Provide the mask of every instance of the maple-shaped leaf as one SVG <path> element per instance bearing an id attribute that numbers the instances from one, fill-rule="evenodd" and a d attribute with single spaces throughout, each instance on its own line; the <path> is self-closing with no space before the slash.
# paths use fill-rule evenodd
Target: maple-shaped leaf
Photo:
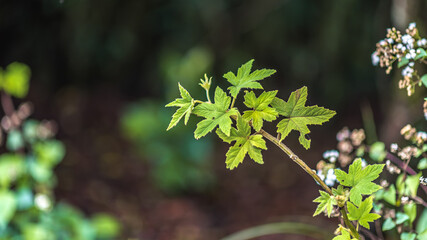
<path id="1" fill-rule="evenodd" d="M 275 97 L 277 93 L 277 91 L 264 92 L 257 98 L 254 92 L 251 91 L 246 93 L 244 97 L 245 100 L 244 103 L 248 108 L 252 108 L 254 110 L 249 110 L 245 111 L 242 117 L 249 121 L 252 120 L 252 125 L 255 130 L 258 131 L 262 128 L 264 120 L 271 122 L 277 118 L 278 114 L 272 107 L 268 107 Z"/>
<path id="2" fill-rule="evenodd" d="M 194 100 L 186 89 L 184 88 L 178 83 L 179 88 L 181 97 L 166 105 L 166 107 L 179 107 L 179 109 L 173 114 L 172 119 L 167 129 L 168 130 L 172 128 L 177 125 L 181 118 L 185 116 L 184 123 L 186 125 L 188 121 L 192 111 L 194 107 Z"/>
<path id="3" fill-rule="evenodd" d="M 228 137 L 230 133 L 232 122 L 230 116 L 239 114 L 236 108 L 229 109 L 231 99 L 221 88 L 217 87 L 215 91 L 214 103 L 210 103 L 206 102 L 200 104 L 194 107 L 193 113 L 199 116 L 206 118 L 198 123 L 194 135 L 196 139 L 198 139 L 204 136 L 213 130 L 214 130 L 217 125 Z"/>
<path id="4" fill-rule="evenodd" d="M 292 92 L 287 102 L 278 98 L 274 99 L 271 104 L 279 114 L 285 117 L 284 119 L 279 122 L 277 126 L 278 128 L 277 132 L 281 134 L 281 141 L 287 137 L 292 130 L 300 131 L 299 141 L 306 149 L 310 148 L 311 140 L 307 139 L 306 135 L 311 132 L 306 125 L 320 125 L 327 121 L 336 114 L 336 112 L 316 105 L 307 107 L 305 105 L 307 98 L 307 88 L 305 86 L 293 92 Z"/>
<path id="5" fill-rule="evenodd" d="M 237 142 L 232 146 L 231 146 L 226 154 L 226 166 L 231 170 L 238 166 L 244 159 L 247 153 L 251 159 L 260 164 L 263 164 L 263 160 L 261 152 L 262 149 L 267 150 L 266 144 L 261 134 L 255 134 L 251 135 L 251 129 L 248 122 L 240 116 L 237 119 L 237 129 L 232 127 L 231 132 L 229 137 L 218 128 L 216 132 L 221 139 L 228 143 L 235 141 Z"/>
<path id="6" fill-rule="evenodd" d="M 373 196 L 371 196 L 366 199 L 360 204 L 360 207 L 356 207 L 355 205 L 350 202 L 347 202 L 348 216 L 350 221 L 356 220 L 360 223 L 359 224 L 368 229 L 370 229 L 369 222 L 372 222 L 381 217 L 380 215 L 374 213 L 370 213 L 370 212 L 373 207 Z"/>
<path id="7" fill-rule="evenodd" d="M 367 165 L 364 169 L 362 166 L 362 162 L 361 158 L 358 158 L 350 165 L 348 173 L 338 169 L 334 171 L 338 181 L 344 186 L 351 187 L 349 197 L 351 202 L 358 206 L 362 203 L 362 195 L 368 195 L 372 194 L 382 188 L 378 185 L 372 182 L 373 181 L 378 178 L 382 171 L 385 164 L 379 164 Z"/>
<path id="8" fill-rule="evenodd" d="M 254 60 L 253 59 L 242 65 L 238 70 L 237 75 L 230 71 L 222 76 L 227 79 L 233 86 L 231 86 L 227 89 L 230 91 L 231 96 L 235 98 L 239 92 L 242 88 L 257 89 L 263 89 L 261 85 L 258 81 L 270 76 L 276 72 L 276 70 L 270 69 L 264 69 L 256 70 L 251 73 L 252 65 Z"/>
<path id="9" fill-rule="evenodd" d="M 321 196 L 312 201 L 314 202 L 318 202 L 319 204 L 313 216 L 315 216 L 321 213 L 322 212 L 323 212 L 326 208 L 328 217 L 331 215 L 333 208 L 334 205 L 337 205 L 337 203 L 334 196 L 328 194 L 327 192 L 323 191 L 319 191 L 319 192 Z"/>

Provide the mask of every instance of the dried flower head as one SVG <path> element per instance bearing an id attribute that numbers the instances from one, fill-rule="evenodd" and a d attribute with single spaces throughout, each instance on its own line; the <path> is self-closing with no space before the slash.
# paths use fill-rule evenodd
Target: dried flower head
<path id="1" fill-rule="evenodd" d="M 356 130 L 358 129 L 354 129 L 351 134 L 351 138 L 350 136 L 353 145 L 356 146 L 360 146 L 361 144 L 365 139 L 366 138 L 364 130 L 362 129 Z"/>
<path id="2" fill-rule="evenodd" d="M 343 153 L 351 153 L 353 150 L 353 146 L 350 141 L 346 140 L 344 141 L 339 142 L 337 147 L 340 152 Z"/>

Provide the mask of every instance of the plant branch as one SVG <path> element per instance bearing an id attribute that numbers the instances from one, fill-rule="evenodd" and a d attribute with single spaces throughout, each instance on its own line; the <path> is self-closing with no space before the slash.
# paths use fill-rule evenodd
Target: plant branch
<path id="1" fill-rule="evenodd" d="M 302 168 L 311 176 L 312 176 L 315 181 L 320 184 L 320 185 L 328 194 L 333 195 L 332 191 L 331 190 L 310 167 L 308 167 L 306 163 L 302 160 L 295 154 L 284 144 L 281 141 L 262 129 L 258 132 L 262 135 L 277 146 L 284 152 L 295 162 Z"/>
<path id="2" fill-rule="evenodd" d="M 388 159 L 395 164 L 400 168 L 408 173 L 408 174 L 413 175 L 417 175 L 417 174 L 410 166 L 406 166 L 405 163 L 398 158 L 392 154 L 388 152 L 387 151 L 386 158 Z M 427 186 L 420 184 L 420 186 L 427 195 Z"/>
<path id="3" fill-rule="evenodd" d="M 1 104 L 4 112 L 6 116 L 12 116 L 15 111 L 15 110 L 11 97 L 6 92 L 2 91 L 1 92 Z"/>
<path id="4" fill-rule="evenodd" d="M 354 235 L 352 236 L 358 239 L 360 239 L 360 236 L 354 226 L 350 221 L 347 215 L 347 213 L 345 207 L 343 208 L 341 208 L 340 211 L 344 220 L 346 226 L 350 229 L 351 233 L 351 235 Z"/>
<path id="5" fill-rule="evenodd" d="M 230 108 L 231 109 L 234 107 L 237 96 L 233 98 Z"/>
<path id="6" fill-rule="evenodd" d="M 284 152 L 295 162 L 309 174 L 328 194 L 333 195 L 333 194 L 331 190 L 309 166 L 301 159 L 295 154 L 284 144 L 281 141 L 262 129 L 259 132 L 259 133 L 277 146 Z M 352 234 L 355 238 L 360 239 L 360 237 L 358 233 L 351 222 L 349 220 L 345 209 L 341 209 L 341 213 L 345 223 L 347 227 L 351 230 Z"/>
<path id="7" fill-rule="evenodd" d="M 211 103 L 210 97 L 209 94 L 209 90 L 208 89 L 204 89 L 206 90 L 206 96 L 209 103 Z"/>
<path id="8" fill-rule="evenodd" d="M 417 203 L 422 205 L 427 208 L 427 202 L 426 202 L 421 198 L 417 196 L 411 197 L 412 196 L 408 196 L 409 198 L 413 200 Z"/>

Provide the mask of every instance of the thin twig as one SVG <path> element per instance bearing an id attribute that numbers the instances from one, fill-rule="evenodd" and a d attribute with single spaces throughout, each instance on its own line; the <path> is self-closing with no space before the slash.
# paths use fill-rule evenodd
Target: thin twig
<path id="1" fill-rule="evenodd" d="M 295 162 L 309 174 L 325 191 L 329 194 L 333 196 L 333 194 L 331 190 L 309 166 L 301 159 L 294 153 L 284 144 L 281 141 L 262 129 L 259 132 L 259 133 L 277 146 L 284 152 Z M 354 238 L 360 239 L 360 236 L 354 226 L 349 220 L 346 211 L 346 209 L 342 208 L 340 209 L 343 218 L 346 225 L 350 230 Z"/>
<path id="2" fill-rule="evenodd" d="M 413 175 L 417 175 L 417 171 L 416 173 L 410 166 L 406 166 L 406 169 L 405 167 L 405 163 L 398 158 L 392 154 L 388 152 L 387 153 L 386 158 L 388 159 L 395 164 L 400 168 L 408 173 L 408 174 Z M 427 195 L 427 186 L 423 185 L 420 185 L 420 186 Z M 368 150 L 369 152 L 369 147 Z"/>
<path id="3" fill-rule="evenodd" d="M 380 221 L 375 221 L 375 228 L 377 235 L 380 240 L 383 240 L 384 239 L 384 235 L 383 235 Z"/>
<path id="4" fill-rule="evenodd" d="M 333 195 L 332 191 L 331 190 L 310 167 L 308 167 L 306 163 L 302 160 L 294 153 L 284 144 L 281 141 L 262 129 L 258 132 L 277 146 L 283 151 L 295 162 L 302 168 L 311 176 L 312 176 L 315 181 L 320 184 L 320 185 L 328 194 Z"/>
<path id="5" fill-rule="evenodd" d="M 6 116 L 10 117 L 11 116 L 12 116 L 15 111 L 15 110 L 11 97 L 6 92 L 2 91 L 1 92 L 1 104 L 4 112 Z"/>

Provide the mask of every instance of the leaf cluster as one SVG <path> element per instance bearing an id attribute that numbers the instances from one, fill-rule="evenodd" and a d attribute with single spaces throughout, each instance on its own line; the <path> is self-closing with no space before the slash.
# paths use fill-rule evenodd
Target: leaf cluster
<path id="1" fill-rule="evenodd" d="M 381 217 L 381 216 L 375 213 L 371 213 L 373 206 L 373 195 L 371 195 L 382 188 L 372 181 L 377 179 L 383 170 L 384 164 L 375 164 L 362 167 L 362 160 L 358 157 L 349 167 L 348 173 L 339 169 L 335 169 L 335 175 L 340 184 L 337 188 L 332 189 L 332 195 L 320 190 L 320 196 L 313 201 L 319 203 L 314 215 L 315 216 L 325 211 L 329 218 L 335 206 L 348 212 L 348 219 L 351 221 L 355 221 L 362 226 L 368 229 L 370 228 L 369 223 L 372 222 Z M 352 239 L 350 236 L 351 231 L 347 229 L 349 232 L 344 229 L 340 235 L 333 239 Z M 363 196 L 368 196 L 367 198 L 363 200 Z"/>
<path id="2" fill-rule="evenodd" d="M 265 122 L 271 122 L 282 117 L 277 125 L 277 131 L 280 135 L 280 141 L 284 140 L 292 130 L 298 131 L 300 135 L 299 141 L 307 150 L 311 143 L 307 135 L 310 131 L 307 125 L 321 125 L 335 115 L 335 112 L 316 105 L 312 106 L 305 106 L 307 99 L 307 88 L 303 87 L 291 93 L 288 101 L 282 100 L 276 96 L 279 91 L 262 91 L 259 96 L 253 91 L 244 91 L 244 104 L 248 109 L 241 112 L 235 106 L 235 102 L 242 89 L 263 89 L 260 81 L 272 75 L 277 71 L 270 69 L 261 69 L 252 71 L 253 59 L 239 67 L 236 74 L 228 71 L 223 77 L 232 85 L 227 88 L 228 94 L 219 87 L 215 87 L 214 102 L 210 102 L 209 91 L 212 79 L 205 76 L 200 85 L 207 91 L 207 101 L 196 100 L 178 83 L 181 97 L 166 105 L 166 107 L 178 107 L 172 118 L 167 130 L 172 128 L 183 118 L 186 125 L 191 114 L 204 118 L 197 125 L 194 135 L 196 139 L 203 137 L 214 130 L 223 141 L 228 143 L 235 142 L 229 149 L 226 155 L 226 167 L 232 170 L 239 165 L 247 155 L 256 162 L 262 164 L 263 160 L 261 150 L 267 150 L 266 145 L 262 135 L 260 134 Z"/>

